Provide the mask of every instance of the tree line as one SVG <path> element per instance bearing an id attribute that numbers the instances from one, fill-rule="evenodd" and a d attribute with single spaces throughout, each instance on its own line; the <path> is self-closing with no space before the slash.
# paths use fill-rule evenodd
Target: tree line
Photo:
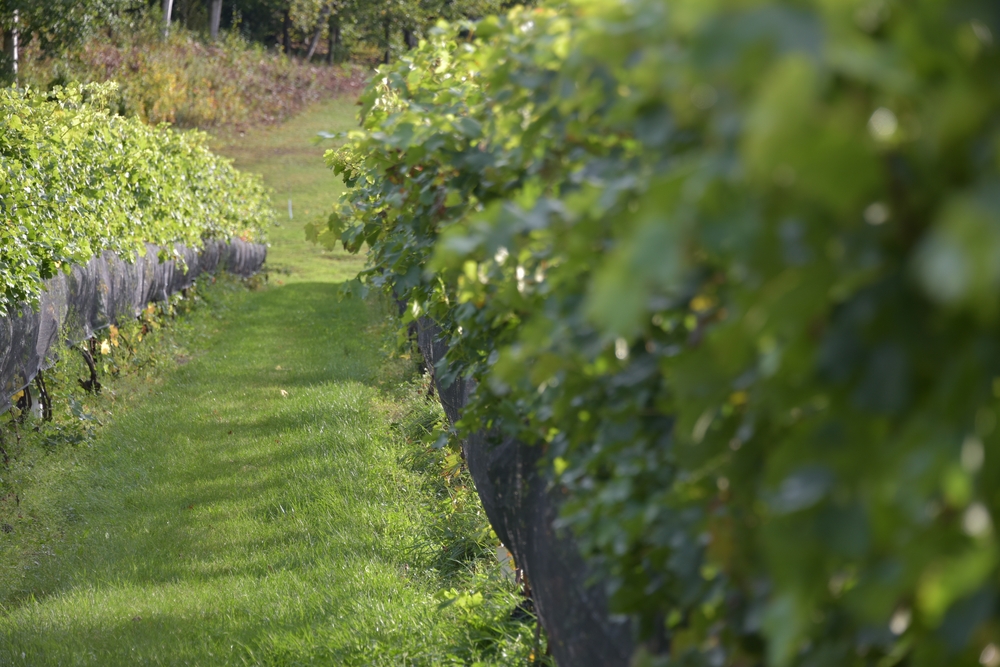
<path id="1" fill-rule="evenodd" d="M 33 43 L 45 54 L 69 50 L 81 40 L 153 13 L 163 24 L 165 33 L 178 26 L 196 32 L 214 40 L 229 30 L 248 40 L 308 61 L 320 59 L 330 63 L 347 61 L 353 47 L 360 45 L 368 59 L 389 62 L 394 54 L 414 47 L 438 20 L 474 20 L 503 11 L 516 2 L 509 0 L 280 0 L 1 0 L 0 5 L 3 51 L 0 68 L 9 81 L 15 74 L 26 43 Z"/>

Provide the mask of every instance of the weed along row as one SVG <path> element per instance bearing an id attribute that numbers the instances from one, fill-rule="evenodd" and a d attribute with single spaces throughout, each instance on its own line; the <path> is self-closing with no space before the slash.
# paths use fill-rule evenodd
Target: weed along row
<path id="1" fill-rule="evenodd" d="M 566 666 L 1000 665 L 1000 540 L 992 517 L 1000 515 L 1000 359 L 998 194 L 1000 190 L 1000 20 L 995 3 L 972 0 L 890 3 L 587 0 L 528 9 L 440 30 L 377 75 L 362 96 L 362 123 L 327 160 L 349 186 L 329 222 L 309 227 L 312 239 L 369 253 L 363 280 L 399 302 L 450 422 L 439 445 L 463 453 L 493 528 L 525 575 L 556 663 Z"/>

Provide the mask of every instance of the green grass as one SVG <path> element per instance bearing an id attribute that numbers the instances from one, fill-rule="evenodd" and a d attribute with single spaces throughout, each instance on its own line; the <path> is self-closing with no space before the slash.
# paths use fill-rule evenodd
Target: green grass
<path id="1" fill-rule="evenodd" d="M 337 132 L 357 128 L 357 107 L 352 98 L 337 98 L 312 107 L 289 123 L 270 128 L 257 129 L 242 135 L 220 137 L 213 142 L 217 151 L 234 159 L 238 169 L 262 174 L 266 185 L 272 189 L 278 225 L 270 231 L 271 247 L 269 251 L 268 265 L 276 281 L 283 283 L 310 281 L 340 281 L 353 278 L 364 265 L 363 257 L 348 254 L 341 248 L 330 252 L 306 241 L 302 226 L 307 222 L 327 218 L 345 186 L 324 164 L 322 156 L 334 144 L 328 140 L 316 143 L 320 132 Z M 292 199 L 293 218 L 289 220 L 287 202 Z"/>
<path id="2" fill-rule="evenodd" d="M 441 414 L 427 399 L 409 361 L 390 355 L 394 335 L 384 310 L 375 303 L 338 299 L 336 280 L 351 272 L 349 262 L 311 248 L 287 227 L 278 229 L 270 259 L 286 268 L 283 282 L 252 291 L 229 279 L 194 291 L 200 304 L 188 315 L 147 336 L 129 362 L 124 345 L 102 360 L 107 372 L 121 361 L 122 377 L 103 376 L 107 387 L 101 397 L 84 397 L 74 380 L 83 370 L 79 357 L 67 351 L 48 381 L 58 400 L 58 428 L 22 426 L 17 439 L 6 415 L 0 426 L 12 462 L 0 472 L 0 665 L 527 665 L 533 644 L 534 624 L 510 620 L 519 595 L 489 553 L 490 541 L 482 511 L 465 475 L 441 475 L 456 459 L 420 444 Z M 331 186 L 321 169 L 267 163 L 265 155 L 283 146 L 300 157 L 322 153 L 306 141 L 315 129 L 345 123 L 346 103 L 333 101 L 272 132 L 252 154 L 271 185 L 318 208 Z"/>

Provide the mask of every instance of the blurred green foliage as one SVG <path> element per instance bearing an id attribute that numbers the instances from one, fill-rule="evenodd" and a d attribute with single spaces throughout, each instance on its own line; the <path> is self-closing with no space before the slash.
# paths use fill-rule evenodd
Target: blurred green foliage
<path id="1" fill-rule="evenodd" d="M 0 313 L 37 298 L 46 279 L 107 249 L 128 258 L 146 252 L 146 242 L 167 246 L 177 242 L 198 248 L 204 239 L 237 237 L 260 242 L 273 215 L 260 179 L 237 172 L 226 159 L 213 155 L 206 146 L 206 136 L 197 132 L 179 133 L 164 127 L 150 127 L 137 118 L 117 117 L 107 110 L 107 101 L 114 93 L 114 85 L 69 87 L 44 94 L 9 88 L 0 91 Z"/>
<path id="2" fill-rule="evenodd" d="M 494 424 L 545 448 L 552 472 L 569 493 L 562 515 L 608 586 L 615 611 L 635 616 L 649 648 L 639 665 L 999 665 L 999 551 L 993 517 L 1000 513 L 1000 301 L 1000 7 L 975 0 L 715 0 L 582 0 L 465 25 L 439 27 L 428 43 L 379 73 L 363 96 L 363 125 L 328 162 L 352 186 L 327 226 L 310 230 L 317 241 L 371 249 L 366 281 L 408 300 L 408 317 L 430 316 L 446 330 L 450 351 L 437 377 L 472 376 L 479 387 L 458 431 Z"/>

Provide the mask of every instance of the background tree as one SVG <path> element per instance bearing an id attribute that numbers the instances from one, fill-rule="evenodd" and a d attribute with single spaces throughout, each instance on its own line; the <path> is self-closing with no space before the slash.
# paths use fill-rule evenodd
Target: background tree
<path id="1" fill-rule="evenodd" d="M 438 20 L 476 19 L 502 11 L 511 3 L 500 0 L 267 0 L 232 0 L 223 6 L 223 0 L 0 0 L 0 32 L 5 36 L 3 53 L 0 57 L 0 81 L 14 80 L 13 46 L 15 33 L 14 16 L 18 16 L 17 34 L 22 47 L 30 43 L 45 55 L 65 50 L 99 30 L 136 17 L 144 11 L 161 16 L 165 32 L 174 22 L 204 34 L 214 41 L 222 31 L 237 31 L 243 38 L 306 60 L 323 56 L 329 63 L 342 61 L 352 55 L 368 62 L 388 62 L 400 53 L 416 46 Z"/>
<path id="2" fill-rule="evenodd" d="M 325 39 L 327 47 L 326 59 L 330 62 L 343 60 L 352 46 L 367 45 L 381 62 L 389 62 L 396 53 L 414 48 L 438 20 L 478 19 L 504 10 L 513 3 L 500 0 L 381 0 L 377 2 L 358 0 L 232 0 L 232 12 L 223 13 L 220 20 L 220 29 L 237 29 L 249 40 L 282 49 L 285 53 L 311 59 L 319 53 Z"/>
<path id="3" fill-rule="evenodd" d="M 211 0 L 210 23 L 210 36 L 213 41 L 217 39 L 220 26 L 222 9 L 222 0 Z"/>
<path id="4" fill-rule="evenodd" d="M 50 52 L 64 48 L 88 35 L 101 26 L 116 21 L 124 14 L 139 7 L 140 3 L 136 0 L 1 0 L 0 5 L 0 25 L 5 37 L 4 56 L 0 62 L 0 79 L 10 81 L 14 79 L 14 67 L 12 45 L 15 35 L 22 46 L 33 40 L 37 40 L 43 52 Z"/>

